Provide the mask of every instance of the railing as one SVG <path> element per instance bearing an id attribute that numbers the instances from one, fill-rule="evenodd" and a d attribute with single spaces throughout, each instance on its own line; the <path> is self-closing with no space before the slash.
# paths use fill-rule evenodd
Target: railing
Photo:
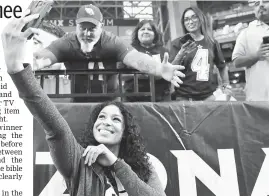
<path id="1" fill-rule="evenodd" d="M 40 84 L 43 89 L 44 87 L 44 82 L 46 78 L 53 76 L 56 78 L 55 87 L 55 93 L 48 93 L 49 98 L 64 98 L 87 97 L 120 97 L 120 100 L 123 101 L 123 98 L 127 96 L 129 97 L 136 96 L 147 96 L 151 97 L 151 101 L 155 103 L 155 93 L 154 76 L 149 75 L 150 92 L 139 92 L 138 83 L 138 75 L 145 74 L 140 72 L 136 70 L 126 69 L 110 69 L 102 70 L 97 70 L 43 70 L 35 71 L 35 76 L 40 80 Z M 87 75 L 88 77 L 87 86 L 90 90 L 91 81 L 90 76 L 95 75 L 103 75 L 102 93 L 93 93 L 89 92 L 83 93 L 75 93 L 75 79 L 77 75 Z M 117 92 L 111 93 L 107 92 L 107 74 L 113 74 L 118 75 L 119 88 Z M 123 81 L 126 75 L 131 73 L 134 80 L 134 92 L 130 93 L 124 92 L 123 85 Z M 70 90 L 71 93 L 60 93 L 60 76 L 63 76 L 67 78 L 71 77 Z"/>

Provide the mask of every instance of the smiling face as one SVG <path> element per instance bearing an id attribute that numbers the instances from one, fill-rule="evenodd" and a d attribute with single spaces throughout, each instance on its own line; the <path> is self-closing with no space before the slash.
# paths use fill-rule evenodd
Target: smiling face
<path id="1" fill-rule="evenodd" d="M 256 18 L 260 20 L 265 22 L 266 20 L 266 23 L 269 19 L 269 1 L 267 0 L 257 0 L 259 1 L 255 1 L 255 8 L 254 10 Z"/>
<path id="2" fill-rule="evenodd" d="M 113 105 L 109 105 L 105 107 L 104 107 L 99 114 L 94 124 L 93 129 L 93 134 L 95 139 L 98 143 L 110 146 L 120 145 L 122 138 L 124 130 L 124 118 L 120 110 L 117 106 Z"/>
<path id="3" fill-rule="evenodd" d="M 91 52 L 93 48 L 93 46 L 97 43 L 100 38 L 102 31 L 102 23 L 100 23 L 97 25 L 94 24 L 89 22 L 80 22 L 82 23 L 78 23 L 76 27 L 76 31 L 77 37 L 81 45 L 81 50 L 85 53 Z"/>
<path id="4" fill-rule="evenodd" d="M 196 13 L 192 10 L 187 10 L 189 11 L 186 11 L 183 17 L 184 25 L 187 31 L 191 33 L 193 33 L 199 31 L 200 31 L 201 24 L 199 18 Z"/>
<path id="5" fill-rule="evenodd" d="M 148 23 L 144 24 L 138 31 L 138 39 L 140 42 L 141 43 L 145 45 L 151 45 L 153 42 L 155 35 L 155 34 L 150 24 Z"/>

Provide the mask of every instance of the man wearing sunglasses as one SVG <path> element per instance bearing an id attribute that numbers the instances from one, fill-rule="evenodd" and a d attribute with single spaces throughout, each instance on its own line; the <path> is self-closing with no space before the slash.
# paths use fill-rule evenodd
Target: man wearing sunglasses
<path id="1" fill-rule="evenodd" d="M 254 9 L 256 20 L 252 21 L 247 28 L 243 30 L 237 38 L 232 57 L 234 63 L 236 68 L 244 67 L 246 74 L 246 86 L 245 90 L 246 94 L 246 101 L 269 101 L 269 43 L 263 41 L 263 37 L 269 36 L 269 24 L 268 26 L 269 18 L 269 1 L 264 0 L 260 0 L 254 2 Z"/>

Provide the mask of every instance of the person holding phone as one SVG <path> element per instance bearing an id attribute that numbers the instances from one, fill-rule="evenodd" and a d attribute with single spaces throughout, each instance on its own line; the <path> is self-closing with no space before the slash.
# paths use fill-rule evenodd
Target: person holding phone
<path id="1" fill-rule="evenodd" d="M 187 76 L 183 79 L 183 83 L 178 89 L 176 86 L 173 96 L 177 100 L 187 100 L 200 101 L 198 100 L 212 101 L 217 100 L 213 93 L 217 90 L 216 78 L 213 72 L 215 64 L 219 70 L 222 81 L 222 88 L 225 93 L 229 94 L 231 93 L 230 89 L 228 73 L 228 68 L 225 63 L 224 58 L 219 45 L 217 41 L 213 39 L 212 35 L 210 31 L 206 17 L 198 7 L 190 7 L 185 9 L 182 15 L 181 22 L 185 36 L 176 39 L 171 43 L 170 56 L 170 61 L 173 64 L 181 64 L 186 67 L 183 72 Z"/>
<path id="2" fill-rule="evenodd" d="M 39 33 L 38 29 L 30 28 L 21 33 L 21 31 L 26 23 L 38 18 L 38 14 L 11 20 L 4 29 L 1 35 L 3 45 L 3 49 L 7 70 L 11 77 L 19 93 L 25 104 L 33 115 L 39 122 L 43 126 L 47 141 L 54 164 L 65 180 L 69 194 L 72 196 L 101 196 L 108 195 L 129 196 L 133 195 L 146 196 L 150 195 L 159 196 L 166 196 L 158 176 L 146 153 L 140 134 L 139 128 L 133 116 L 121 102 L 110 102 L 97 105 L 89 116 L 89 122 L 84 134 L 82 144 L 78 143 L 65 119 L 59 112 L 52 101 L 50 100 L 37 81 L 29 64 L 24 64 L 24 53 L 28 36 Z"/>
<path id="3" fill-rule="evenodd" d="M 166 56 L 162 62 L 155 61 L 155 59 L 146 54 L 139 52 L 120 38 L 107 31 L 104 30 L 103 16 L 99 8 L 91 4 L 89 5 L 84 5 L 78 10 L 76 21 L 76 31 L 69 33 L 62 38 L 57 40 L 40 52 L 35 53 L 35 59 L 47 59 L 46 63 L 40 64 L 37 69 L 40 69 L 58 62 L 65 62 L 66 69 L 84 70 L 91 69 L 117 69 L 117 62 L 122 62 L 129 67 L 136 69 L 140 71 L 162 77 L 166 80 L 171 81 L 177 86 L 183 82 L 178 77 L 184 77 L 184 74 L 177 70 L 184 68 L 182 66 L 169 64 Z M 93 93 L 102 93 L 102 85 L 104 81 L 104 77 L 100 75 L 89 76 L 85 75 L 79 75 L 75 77 L 75 93 L 85 93 L 89 91 Z M 114 93 L 118 88 L 117 74 L 108 75 L 107 81 L 108 87 L 108 92 Z M 93 98 L 78 98 L 74 98 L 74 102 L 96 102 L 108 101 L 103 97 Z M 91 84 L 91 89 L 87 88 L 89 83 Z M 110 97 L 108 100 L 114 99 L 116 97 Z"/>
<path id="4" fill-rule="evenodd" d="M 159 62 L 163 61 L 164 55 L 168 51 L 163 45 L 162 36 L 157 27 L 152 20 L 143 20 L 138 23 L 133 32 L 132 37 L 132 41 L 131 45 L 137 50 L 150 56 L 151 56 Z M 170 83 L 163 79 L 159 77 L 155 78 L 155 92 L 156 102 L 165 101 L 171 101 L 170 88 Z M 148 75 L 138 75 L 138 86 L 139 92 L 150 92 L 150 81 Z M 131 76 L 127 76 L 124 83 L 124 90 L 129 93 L 134 92 L 134 79 L 133 75 Z M 140 96 L 128 97 L 127 95 L 126 100 L 132 102 L 142 101 L 146 102 L 150 101 L 150 97 Z"/>
<path id="5" fill-rule="evenodd" d="M 267 36 L 269 36 L 269 25 L 265 24 L 269 21 L 269 1 L 260 0 L 254 2 L 254 12 L 257 20 L 252 21 L 246 29 L 242 30 L 237 38 L 235 46 L 233 52 L 232 57 L 235 67 L 239 68 L 244 67 L 245 69 L 246 84 L 245 88 L 246 98 L 247 101 L 269 101 L 269 76 L 268 78 L 269 70 L 269 45 Z"/>

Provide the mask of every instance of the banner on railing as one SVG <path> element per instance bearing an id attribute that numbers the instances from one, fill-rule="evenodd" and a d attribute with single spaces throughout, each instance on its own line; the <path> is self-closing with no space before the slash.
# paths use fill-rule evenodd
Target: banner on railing
<path id="1" fill-rule="evenodd" d="M 136 117 L 141 128 L 142 134 L 146 140 L 148 152 L 161 180 L 166 192 L 167 196 L 225 196 L 229 195 L 236 196 L 269 196 L 269 125 L 268 121 L 269 111 L 268 103 L 245 103 L 235 102 L 231 103 L 219 102 L 198 103 L 188 102 L 173 103 L 162 103 L 158 104 L 146 103 L 141 104 L 137 103 L 127 104 L 129 108 Z M 56 170 L 52 162 L 49 154 L 44 132 L 40 125 L 34 120 L 34 196 L 57 196 L 68 195 L 64 180 Z M 81 130 L 83 130 L 94 105 L 95 104 L 57 104 L 57 107 L 69 124 L 75 136 L 78 137 Z"/>

